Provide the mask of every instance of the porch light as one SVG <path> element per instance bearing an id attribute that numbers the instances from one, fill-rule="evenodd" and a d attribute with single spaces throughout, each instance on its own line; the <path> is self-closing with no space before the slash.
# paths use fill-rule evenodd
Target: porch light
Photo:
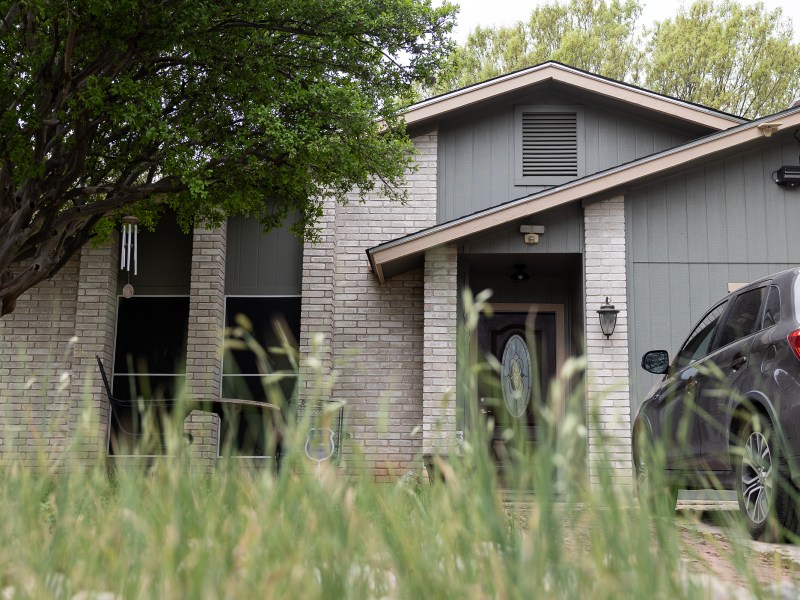
<path id="1" fill-rule="evenodd" d="M 511 279 L 518 282 L 527 281 L 531 276 L 525 271 L 525 265 L 521 264 L 515 264 L 513 273 L 511 275 Z"/>
<path id="2" fill-rule="evenodd" d="M 597 312 L 599 316 L 599 319 L 602 332 L 606 337 L 608 339 L 614 332 L 619 311 L 613 305 L 609 303 L 609 297 L 606 297 L 605 303 L 600 308 Z"/>

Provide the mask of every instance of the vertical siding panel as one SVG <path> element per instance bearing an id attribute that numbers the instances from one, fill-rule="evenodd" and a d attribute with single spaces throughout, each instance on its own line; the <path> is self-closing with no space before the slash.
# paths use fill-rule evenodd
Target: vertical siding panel
<path id="1" fill-rule="evenodd" d="M 651 338 L 656 344 L 671 343 L 672 335 L 672 326 L 669 319 L 664 317 L 671 314 L 670 308 L 671 296 L 669 266 L 665 264 L 650 264 L 649 269 L 650 295 L 649 311 L 650 331 Z"/>
<path id="2" fill-rule="evenodd" d="M 456 175 L 455 180 L 455 202 L 459 204 L 464 201 L 468 203 L 466 207 L 467 213 L 475 212 L 478 208 L 478 201 L 473 192 L 473 181 L 471 175 L 473 164 L 473 146 L 474 138 L 472 126 L 462 126 L 457 131 L 454 141 L 456 145 L 454 150 Z M 459 205 L 459 212 L 464 209 Z"/>
<path id="3" fill-rule="evenodd" d="M 761 151 L 745 155 L 742 165 L 743 191 L 745 207 L 746 237 L 744 241 L 747 247 L 747 261 L 765 263 L 768 259 L 767 241 L 766 210 L 764 192 L 764 181 L 768 175 L 763 172 Z"/>
<path id="4" fill-rule="evenodd" d="M 772 172 L 781 159 L 781 153 L 779 148 L 769 147 L 761 153 L 760 162 L 762 173 L 760 182 L 764 199 L 765 227 L 768 233 L 765 237 L 765 243 L 767 256 L 771 260 L 779 262 L 787 262 L 789 254 L 787 238 L 787 226 L 789 226 L 784 198 L 778 193 L 777 186 L 772 180 Z"/>
<path id="5" fill-rule="evenodd" d="M 727 261 L 726 206 L 724 196 L 724 180 L 720 169 L 715 164 L 704 169 L 705 179 L 705 186 L 706 208 L 708 217 L 707 226 L 708 245 L 710 262 L 723 262 Z"/>
<path id="6" fill-rule="evenodd" d="M 709 265 L 705 263 L 698 264 L 689 264 L 689 271 L 690 308 L 688 321 L 693 324 L 699 320 L 717 297 L 717 294 L 711 294 L 709 275 Z M 685 333 L 688 335 L 688 329 Z"/>
<path id="7" fill-rule="evenodd" d="M 513 142 L 509 120 L 512 113 L 497 113 L 491 117 L 491 130 L 493 134 L 491 140 L 491 169 L 489 175 L 489 179 L 491 183 L 491 201 L 494 206 L 510 199 L 508 194 L 509 182 L 513 183 L 514 173 L 514 153 Z"/>
<path id="8" fill-rule="evenodd" d="M 492 206 L 492 199 L 490 173 L 490 166 L 492 162 L 492 129 L 490 120 L 485 119 L 474 122 L 473 130 L 473 136 L 472 169 L 469 175 L 472 179 L 472 193 L 474 194 L 477 210 Z"/>
<path id="9" fill-rule="evenodd" d="M 239 287 L 247 287 L 258 280 L 258 274 L 260 270 L 258 247 L 258 239 L 260 235 L 260 225 L 256 219 L 241 219 L 241 235 L 240 254 L 236 257 L 239 272 L 238 283 Z"/>
<path id="10" fill-rule="evenodd" d="M 605 118 L 599 121 L 598 140 L 598 170 L 603 170 L 619 164 L 618 153 L 619 144 L 616 123 L 613 119 Z"/>
<path id="11" fill-rule="evenodd" d="M 727 294 L 727 284 L 732 281 L 729 276 L 729 266 L 725 263 L 713 263 L 709 265 L 709 293 L 712 303 L 717 301 Z"/>
<path id="12" fill-rule="evenodd" d="M 587 174 L 596 172 L 600 170 L 599 161 L 600 150 L 599 149 L 599 118 L 597 110 L 587 105 L 584 109 L 584 140 L 586 156 L 585 165 Z"/>
<path id="13" fill-rule="evenodd" d="M 787 239 L 788 262 L 796 265 L 800 263 L 800 243 L 788 243 L 788 240 L 796 239 L 800 220 L 800 192 L 796 189 L 782 187 L 770 182 L 772 191 L 771 196 L 775 197 L 775 202 L 783 202 L 785 214 L 785 227 Z M 783 165 L 797 165 L 797 157 L 798 147 L 794 140 L 789 139 L 782 144 L 782 157 L 773 162 L 769 163 L 770 171 L 776 170 Z"/>
<path id="14" fill-rule="evenodd" d="M 689 285 L 689 265 L 683 264 L 669 264 L 670 292 L 670 299 L 668 313 L 661 313 L 670 315 L 670 348 L 677 349 L 687 334 L 690 326 L 690 299 L 692 291 Z"/>
<path id="15" fill-rule="evenodd" d="M 747 239 L 748 229 L 746 223 L 746 210 L 744 196 L 744 183 L 742 171 L 743 165 L 741 157 L 725 160 L 723 173 L 724 179 L 724 189 L 727 212 L 727 234 L 728 262 L 744 262 L 748 261 L 747 250 Z"/>
<path id="16" fill-rule="evenodd" d="M 704 170 L 700 169 L 695 169 L 685 176 L 685 190 L 687 213 L 687 233 L 688 261 L 693 262 L 707 262 L 709 258 L 709 219 L 707 211 Z"/>
<path id="17" fill-rule="evenodd" d="M 668 255 L 667 210 L 666 193 L 665 184 L 660 182 L 647 187 L 647 196 L 648 236 L 650 260 L 654 262 L 666 262 Z"/>
<path id="18" fill-rule="evenodd" d="M 666 185 L 668 248 L 668 261 L 673 262 L 684 262 L 688 260 L 687 221 L 687 211 L 685 181 L 682 175 L 667 180 Z"/>
<path id="19" fill-rule="evenodd" d="M 647 156 L 654 153 L 654 127 L 640 127 L 636 129 L 636 156 L 639 157 Z"/>
<path id="20" fill-rule="evenodd" d="M 239 258 L 241 254 L 241 246 L 240 242 L 241 236 L 241 218 L 229 218 L 227 226 L 227 243 L 226 258 L 225 283 L 226 291 L 239 285 Z"/>
<path id="21" fill-rule="evenodd" d="M 629 249 L 630 259 L 635 262 L 645 262 L 649 261 L 649 248 L 647 198 L 647 189 L 643 187 L 635 190 L 626 198 L 626 216 L 629 220 L 631 232 L 631 248 Z"/>
<path id="22" fill-rule="evenodd" d="M 641 126 L 638 122 L 619 117 L 615 119 L 617 124 L 618 140 L 618 159 L 620 164 L 630 162 L 636 158 L 636 128 Z"/>

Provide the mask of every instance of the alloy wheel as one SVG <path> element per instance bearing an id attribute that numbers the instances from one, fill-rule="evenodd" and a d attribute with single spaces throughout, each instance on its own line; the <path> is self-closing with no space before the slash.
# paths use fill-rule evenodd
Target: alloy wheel
<path id="1" fill-rule="evenodd" d="M 748 516 L 754 524 L 764 523 L 769 514 L 774 482 L 773 473 L 773 459 L 767 439 L 761 432 L 752 431 L 746 441 L 743 448 L 741 479 L 741 490 L 745 508 Z"/>

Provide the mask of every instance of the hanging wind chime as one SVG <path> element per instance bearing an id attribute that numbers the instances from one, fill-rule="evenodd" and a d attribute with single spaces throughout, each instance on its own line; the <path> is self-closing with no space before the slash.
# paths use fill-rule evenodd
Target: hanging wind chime
<path id="1" fill-rule="evenodd" d="M 122 243 L 120 257 L 120 269 L 127 271 L 127 282 L 122 291 L 123 298 L 131 298 L 134 293 L 134 287 L 130 282 L 131 260 L 131 255 L 133 258 L 133 273 L 136 277 L 138 270 L 138 227 L 139 219 L 134 216 L 125 216 L 122 220 Z"/>

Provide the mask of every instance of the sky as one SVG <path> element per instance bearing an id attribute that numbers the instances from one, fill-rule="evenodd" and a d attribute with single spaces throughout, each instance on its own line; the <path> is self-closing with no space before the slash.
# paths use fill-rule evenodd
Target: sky
<path id="1" fill-rule="evenodd" d="M 467 0 L 450 0 L 461 7 L 455 31 L 455 39 L 459 42 L 465 41 L 469 31 L 478 25 L 507 25 L 520 20 L 526 20 L 533 8 L 537 5 L 546 3 L 546 0 Z M 643 6 L 643 12 L 640 23 L 648 25 L 657 20 L 661 20 L 674 16 L 683 2 L 675 0 L 639 0 Z M 800 42 L 800 0 L 762 0 L 768 10 L 780 7 L 785 15 L 792 18 L 795 42 Z M 755 0 L 740 0 L 744 4 L 753 4 Z M 690 5 L 692 0 L 687 0 L 685 4 Z"/>

